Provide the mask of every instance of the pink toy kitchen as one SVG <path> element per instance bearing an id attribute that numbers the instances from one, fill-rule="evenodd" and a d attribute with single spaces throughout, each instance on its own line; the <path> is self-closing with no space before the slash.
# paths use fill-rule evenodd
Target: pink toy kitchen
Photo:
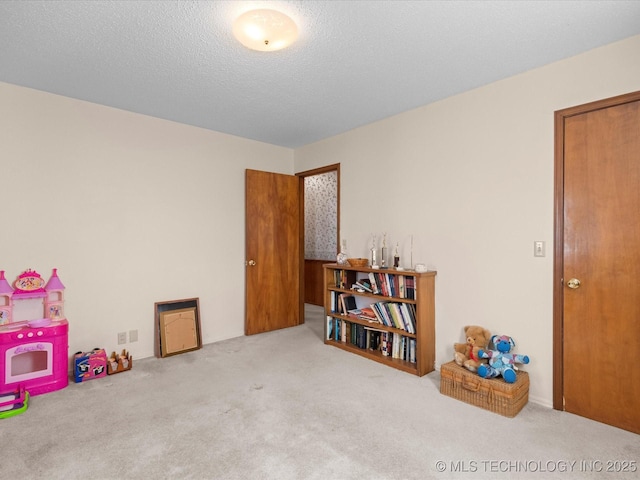
<path id="1" fill-rule="evenodd" d="M 6 280 L 4 271 L 0 271 L 0 392 L 16 391 L 23 388 L 31 396 L 52 392 L 66 387 L 69 381 L 68 368 L 68 324 L 64 311 L 64 286 L 57 274 L 57 269 L 53 269 L 52 274 L 47 282 L 34 270 L 29 269 L 19 275 L 12 285 Z"/>

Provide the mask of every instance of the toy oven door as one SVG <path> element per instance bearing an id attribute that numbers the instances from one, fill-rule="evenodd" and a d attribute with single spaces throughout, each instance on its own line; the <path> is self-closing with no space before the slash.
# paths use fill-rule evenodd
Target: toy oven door
<path id="1" fill-rule="evenodd" d="M 5 384 L 11 384 L 53 375 L 53 344 L 49 342 L 34 342 L 12 347 L 6 350 L 5 355 Z"/>

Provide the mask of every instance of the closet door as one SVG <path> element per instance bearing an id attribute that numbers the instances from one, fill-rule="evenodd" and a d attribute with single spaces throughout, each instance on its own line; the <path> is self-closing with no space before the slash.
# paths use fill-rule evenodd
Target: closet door
<path id="1" fill-rule="evenodd" d="M 556 381 L 561 384 L 564 410 L 640 434 L 640 410 L 637 405 L 640 394 L 640 369 L 623 361 L 623 356 L 640 350 L 640 211 L 640 94 L 615 99 L 609 104 L 605 101 L 561 112 L 557 133 L 562 135 L 562 168 L 556 170 L 559 183 L 562 179 L 562 209 L 557 209 L 557 224 L 556 261 L 557 265 L 556 316 L 556 343 L 561 337 L 562 345 L 556 352 L 556 362 L 561 361 L 561 376 Z"/>

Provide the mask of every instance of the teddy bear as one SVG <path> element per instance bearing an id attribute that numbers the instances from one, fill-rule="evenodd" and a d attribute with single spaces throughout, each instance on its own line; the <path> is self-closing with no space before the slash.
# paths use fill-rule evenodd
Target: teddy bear
<path id="1" fill-rule="evenodd" d="M 511 349 L 515 347 L 515 343 L 511 337 L 504 335 L 495 335 L 491 337 L 491 341 L 497 350 L 481 350 L 477 353 L 479 357 L 489 359 L 488 364 L 480 366 L 477 371 L 478 375 L 484 378 L 494 378 L 501 375 L 507 383 L 514 383 L 517 377 L 516 370 L 517 370 L 516 363 L 528 364 L 530 360 L 527 355 L 523 355 L 510 353 Z"/>
<path id="2" fill-rule="evenodd" d="M 466 339 L 466 343 L 454 343 L 454 361 L 459 365 L 475 373 L 480 365 L 487 362 L 476 355 L 480 349 L 487 349 L 491 335 L 489 331 L 481 326 L 472 325 L 470 326 L 465 326 L 464 329 Z"/>

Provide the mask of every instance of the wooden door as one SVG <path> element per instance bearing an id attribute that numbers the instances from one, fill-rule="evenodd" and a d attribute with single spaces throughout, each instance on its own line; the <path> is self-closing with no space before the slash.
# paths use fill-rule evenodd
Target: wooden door
<path id="1" fill-rule="evenodd" d="M 302 264 L 301 259 L 301 215 L 299 179 L 294 176 L 251 170 L 246 170 L 245 194 L 246 198 L 246 214 L 245 227 L 246 231 L 245 304 L 245 334 L 250 335 L 297 325 L 303 322 L 303 305 L 301 295 Z"/>
<path id="2" fill-rule="evenodd" d="M 556 118 L 562 125 L 557 134 L 562 135 L 562 171 L 556 170 L 562 180 L 563 197 L 561 214 L 561 243 L 556 239 L 562 250 L 561 267 L 555 269 L 560 276 L 556 300 L 561 301 L 561 325 L 555 331 L 561 335 L 562 373 L 558 372 L 556 387 L 561 383 L 563 402 L 566 411 L 640 434 L 640 368 L 628 359 L 640 350 L 640 93 L 562 111 Z"/>

